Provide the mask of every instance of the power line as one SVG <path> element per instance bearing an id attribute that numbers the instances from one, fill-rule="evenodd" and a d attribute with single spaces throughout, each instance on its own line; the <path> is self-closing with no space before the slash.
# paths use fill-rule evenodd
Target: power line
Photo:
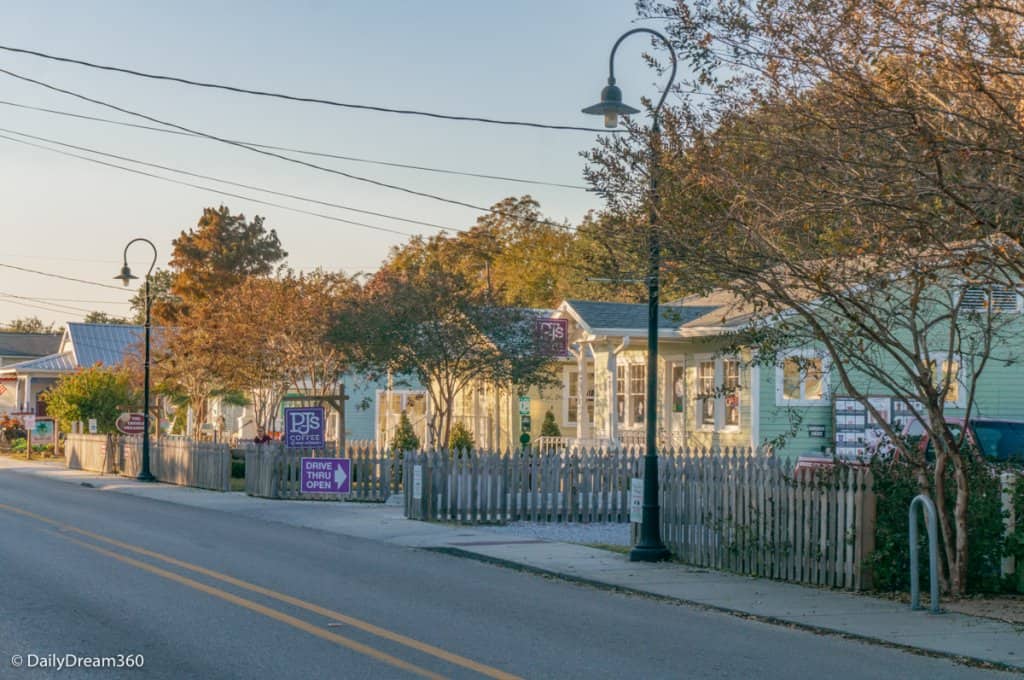
<path id="1" fill-rule="evenodd" d="M 72 311 L 49 306 L 18 301 L 19 300 L 8 300 L 0 296 L 0 304 L 10 304 L 60 314 L 70 314 Z M 79 313 L 77 309 L 73 313 Z"/>
<path id="2" fill-rule="evenodd" d="M 63 308 L 64 310 L 87 313 L 94 310 L 86 309 L 74 306 L 53 302 L 49 302 L 44 298 L 37 298 L 33 297 L 16 295 L 8 293 L 0 292 L 0 299 L 12 298 L 18 300 L 25 300 L 44 303 L 55 308 Z M 7 301 L 16 304 L 13 299 Z M 123 303 L 115 303 L 119 304 Z"/>
<path id="3" fill-rule="evenodd" d="M 95 304 L 116 305 L 124 304 L 124 301 L 99 300 L 91 299 L 70 298 L 48 297 L 39 297 L 19 295 L 8 293 L 4 293 L 0 292 L 0 295 L 48 303 L 55 302 L 69 302 L 89 304 Z"/>
<path id="4" fill-rule="evenodd" d="M 1 139 L 25 145 L 70 157 L 167 182 L 214 193 L 298 213 L 383 232 L 391 233 L 407 237 L 414 234 L 384 227 L 377 226 L 293 207 L 226 191 L 214 187 L 210 187 L 182 181 L 104 161 L 57 149 L 50 148 L 45 146 L 24 140 L 0 134 Z"/>
<path id="5" fill-rule="evenodd" d="M 124 291 L 123 287 L 116 286 L 67 276 L 18 266 L 4 263 L 0 263 L 0 267 L 21 271 L 64 280 L 117 290 Z M 20 140 L 11 140 L 15 142 Z"/>
<path id="6" fill-rule="evenodd" d="M 90 68 L 126 74 L 149 79 L 173 82 L 204 88 L 224 90 L 244 94 L 281 99 L 289 101 L 320 104 L 329 106 L 406 115 L 413 115 L 448 120 L 558 130 L 607 133 L 612 131 L 602 128 L 549 124 L 437 113 L 408 109 L 398 109 L 373 105 L 347 103 L 322 98 L 298 96 L 193 80 L 180 77 L 149 73 L 123 67 L 104 65 L 77 59 L 53 55 L 33 50 L 0 45 L 0 50 L 29 55 L 60 62 L 74 64 Z"/>
<path id="7" fill-rule="evenodd" d="M 587 186 L 547 181 L 448 169 L 378 160 L 332 153 L 300 149 L 241 140 L 232 140 L 249 146 L 327 158 L 436 173 L 534 185 L 589 191 Z M 43 107 L 32 106 L 0 99 L 0 105 L 3 105 L 68 117 L 168 134 L 201 138 L 202 136 L 182 131 L 75 113 Z"/>
<path id="8" fill-rule="evenodd" d="M 44 88 L 155 123 L 166 126 L 263 155 L 365 183 L 483 212 L 514 218 L 516 216 L 503 211 L 404 187 L 319 165 L 274 152 L 261 149 L 169 122 L 96 99 L 25 76 L 20 75 L 5 69 L 0 69 L 0 72 L 16 79 L 38 85 Z M 561 229 L 572 231 L 572 227 L 545 220 L 534 220 L 534 222 Z"/>
<path id="9" fill-rule="evenodd" d="M 130 157 L 101 151 L 93 148 L 76 145 L 48 138 L 0 127 L 0 131 L 81 151 L 180 174 L 188 176 L 222 183 L 320 205 L 409 223 L 419 226 L 427 226 L 445 230 L 452 229 L 443 225 L 393 215 L 379 212 L 355 208 L 341 204 L 311 198 L 229 180 L 197 173 L 163 165 L 140 160 Z"/>

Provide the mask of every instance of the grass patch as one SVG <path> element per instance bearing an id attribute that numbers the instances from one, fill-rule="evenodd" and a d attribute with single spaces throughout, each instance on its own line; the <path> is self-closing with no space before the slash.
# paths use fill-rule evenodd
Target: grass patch
<path id="1" fill-rule="evenodd" d="M 234 477 L 230 479 L 230 491 L 245 491 L 245 479 L 234 478 Z"/>

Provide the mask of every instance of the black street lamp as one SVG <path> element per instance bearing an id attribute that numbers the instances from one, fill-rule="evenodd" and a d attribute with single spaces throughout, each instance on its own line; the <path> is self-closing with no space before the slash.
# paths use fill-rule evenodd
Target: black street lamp
<path id="1" fill-rule="evenodd" d="M 640 111 L 623 103 L 621 90 L 615 85 L 614 70 L 614 59 L 616 51 L 625 38 L 636 33 L 648 33 L 658 38 L 667 46 L 671 59 L 670 77 L 652 114 L 649 166 L 650 208 L 649 212 L 648 339 L 646 424 L 646 450 L 644 460 L 643 504 L 640 541 L 630 552 L 629 561 L 659 561 L 668 558 L 669 552 L 660 538 L 660 510 L 658 498 L 657 416 L 660 240 L 657 225 L 659 202 L 657 179 L 659 160 L 658 146 L 660 133 L 659 114 L 676 76 L 676 56 L 670 41 L 659 32 L 646 28 L 638 28 L 626 32 L 616 41 L 610 53 L 608 85 L 601 91 L 601 102 L 581 110 L 587 114 L 603 115 L 605 127 L 616 128 L 619 115 L 635 114 Z"/>
<path id="2" fill-rule="evenodd" d="M 145 320 L 144 331 L 145 335 L 144 378 L 144 423 L 141 468 L 136 480 L 149 482 L 156 481 L 150 470 L 150 356 L 151 334 L 151 313 L 150 278 L 157 260 L 157 250 L 154 244 L 147 239 L 139 237 L 129 241 L 124 250 L 123 264 L 120 274 L 114 278 L 122 281 L 123 285 L 127 287 L 133 279 L 139 278 L 132 274 L 127 262 L 127 252 L 129 247 L 136 242 L 146 242 L 153 250 L 153 260 L 145 278 Z"/>

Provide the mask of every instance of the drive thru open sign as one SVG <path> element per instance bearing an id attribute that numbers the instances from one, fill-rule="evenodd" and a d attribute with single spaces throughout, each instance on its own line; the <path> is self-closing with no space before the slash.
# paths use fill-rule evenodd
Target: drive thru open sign
<path id="1" fill-rule="evenodd" d="M 303 457 L 301 461 L 301 493 L 305 494 L 316 493 L 335 493 L 346 494 L 350 492 L 351 482 L 351 459 L 343 458 L 309 458 Z"/>

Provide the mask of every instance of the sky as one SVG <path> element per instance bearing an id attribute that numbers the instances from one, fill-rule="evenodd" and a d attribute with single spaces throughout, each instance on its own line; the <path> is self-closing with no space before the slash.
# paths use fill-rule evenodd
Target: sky
<path id="1" fill-rule="evenodd" d="M 90 2 L 36 0 L 6 5 L 0 33 L 1 45 L 197 80 L 386 107 L 599 128 L 602 120 L 579 111 L 597 100 L 607 77 L 608 52 L 618 35 L 638 25 L 632 0 L 445 0 L 378 3 L 295 0 L 272 2 Z M 279 235 L 292 268 L 373 272 L 391 249 L 415 233 L 432 234 L 438 229 L 283 198 L 114 160 L 105 160 L 207 187 L 184 187 L 0 138 L 0 324 L 26 315 L 61 324 L 95 310 L 126 316 L 131 293 L 12 269 L 9 265 L 115 286 L 124 246 L 135 237 L 149 238 L 157 247 L 157 266 L 166 266 L 174 237 L 195 226 L 204 207 L 225 204 L 236 214 L 261 215 Z M 219 137 L 385 161 L 583 186 L 581 152 L 595 145 L 596 133 L 497 126 L 290 102 L 149 80 L 0 51 L 1 69 Z M 458 229 L 471 227 L 481 212 L 298 166 L 214 141 L 69 118 L 0 104 L 0 136 L 24 133 L 214 177 Z M 486 207 L 509 195 L 531 194 L 549 218 L 577 223 L 587 210 L 601 208 L 599 197 L 585 190 L 480 179 L 348 161 L 298 156 L 345 172 Z M 145 124 L 149 122 L 0 73 L 0 101 Z M 650 42 L 638 35 L 619 48 L 615 74 L 629 104 L 656 93 L 659 81 L 640 58 Z M 227 192 L 404 232 L 387 233 L 267 206 Z M 153 253 L 140 243 L 130 249 L 127 260 L 137 274 L 149 268 Z"/>

